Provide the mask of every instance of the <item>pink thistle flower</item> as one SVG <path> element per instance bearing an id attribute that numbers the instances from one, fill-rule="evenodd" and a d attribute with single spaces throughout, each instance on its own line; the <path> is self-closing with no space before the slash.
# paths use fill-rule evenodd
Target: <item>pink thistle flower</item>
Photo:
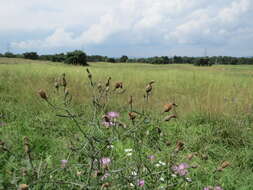
<path id="1" fill-rule="evenodd" d="M 119 117 L 119 113 L 115 112 L 108 112 L 107 115 L 109 117 L 112 119 L 113 118 L 118 118 Z"/>
<path id="2" fill-rule="evenodd" d="M 154 161 L 156 157 L 153 155 L 149 155 L 148 158 L 149 160 Z"/>
<path id="3" fill-rule="evenodd" d="M 104 157 L 100 159 L 100 162 L 104 167 L 109 165 L 111 163 L 111 159 L 107 157 Z"/>
<path id="4" fill-rule="evenodd" d="M 184 176 L 188 174 L 188 170 L 187 170 L 189 167 L 190 166 L 186 163 L 180 163 L 182 164 L 172 166 L 172 169 L 174 173 L 179 175 L 180 176 Z"/>
<path id="5" fill-rule="evenodd" d="M 213 190 L 223 190 L 223 188 L 219 186 L 217 186 L 213 188 L 215 189 Z"/>
<path id="6" fill-rule="evenodd" d="M 204 189 L 202 190 L 211 190 L 211 187 L 204 187 Z"/>
<path id="7" fill-rule="evenodd" d="M 139 180 L 138 179 L 137 184 L 139 187 L 143 187 L 145 185 L 145 181 L 143 180 Z"/>

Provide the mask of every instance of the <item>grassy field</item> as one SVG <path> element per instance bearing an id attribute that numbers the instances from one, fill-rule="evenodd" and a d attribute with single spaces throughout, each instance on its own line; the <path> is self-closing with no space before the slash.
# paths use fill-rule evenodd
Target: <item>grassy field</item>
<path id="1" fill-rule="evenodd" d="M 0 136 L 1 144 L 0 167 L 0 189 L 16 189 L 22 184 L 27 184 L 30 189 L 168 189 L 185 189 L 201 190 L 208 186 L 219 186 L 227 190 L 253 190 L 253 118 L 252 114 L 253 108 L 253 66 L 227 66 L 197 67 L 189 65 L 108 64 L 110 63 L 91 63 L 89 67 L 96 86 L 100 81 L 103 86 L 108 77 L 112 77 L 111 86 L 116 82 L 122 81 L 125 90 L 122 94 L 111 91 L 107 98 L 103 99 L 107 103 L 103 109 L 96 109 L 92 103 L 92 97 L 98 96 L 98 91 L 91 87 L 87 76 L 86 67 L 73 66 L 57 63 L 16 59 L 0 58 Z M 67 85 L 72 101 L 69 105 L 64 105 L 64 95 L 62 87 L 58 93 L 54 87 L 55 80 L 61 76 L 66 73 Z M 101 116 L 111 110 L 119 113 L 115 126 L 107 128 L 103 126 Z M 163 118 L 169 114 L 163 112 L 163 104 L 174 102 L 179 106 L 171 111 L 178 118 L 164 123 Z M 128 100 L 133 95 L 133 107 L 139 114 L 133 122 L 129 120 L 128 113 L 131 112 Z M 47 93 L 50 104 L 57 105 L 57 110 L 38 96 L 38 89 L 44 89 Z M 144 98 L 146 85 L 154 79 L 153 89 L 148 101 Z M 173 169 L 176 165 L 187 163 L 188 167 L 180 171 Z M 103 163 L 102 158 L 110 158 L 110 163 Z M 68 117 L 58 117 L 71 113 Z M 117 124 L 120 120 L 124 127 Z M 64 165 L 62 160 L 67 160 Z"/>

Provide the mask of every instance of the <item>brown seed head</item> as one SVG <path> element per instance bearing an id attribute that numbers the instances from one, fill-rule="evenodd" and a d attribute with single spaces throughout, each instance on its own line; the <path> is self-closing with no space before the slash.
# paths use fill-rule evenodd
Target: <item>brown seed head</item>
<path id="1" fill-rule="evenodd" d="M 29 188 L 29 186 L 25 184 L 20 184 L 19 186 L 19 190 L 28 190 Z"/>
<path id="2" fill-rule="evenodd" d="M 129 104 L 131 105 L 133 102 L 133 98 L 134 97 L 130 96 L 128 103 Z"/>
<path id="3" fill-rule="evenodd" d="M 169 121 L 173 118 L 177 118 L 178 117 L 174 114 L 171 115 L 167 116 L 162 120 L 169 122 L 167 121 Z"/>
<path id="4" fill-rule="evenodd" d="M 178 141 L 176 145 L 176 147 L 175 151 L 177 152 L 183 149 L 184 147 L 184 143 L 180 141 Z"/>
<path id="5" fill-rule="evenodd" d="M 217 168 L 217 171 L 223 171 L 226 167 L 230 166 L 230 163 L 228 161 L 224 161 L 221 165 L 221 166 Z"/>
<path id="6" fill-rule="evenodd" d="M 46 92 L 44 90 L 40 89 L 38 92 L 39 96 L 43 99 L 47 101 L 48 99 Z"/>
<path id="7" fill-rule="evenodd" d="M 110 116 L 104 115 L 103 114 L 102 119 L 106 122 L 110 122 L 111 121 L 109 117 Z"/>
<path id="8" fill-rule="evenodd" d="M 122 89 L 123 87 L 123 83 L 122 82 L 118 82 L 116 83 L 115 84 L 115 89 L 120 89 L 118 88 Z"/>
<path id="9" fill-rule="evenodd" d="M 133 112 L 130 112 L 128 113 L 130 120 L 135 120 L 137 116 L 137 113 Z"/>
<path id="10" fill-rule="evenodd" d="M 111 86 L 110 85 L 111 76 L 110 78 L 109 76 L 105 85 L 107 87 Z"/>

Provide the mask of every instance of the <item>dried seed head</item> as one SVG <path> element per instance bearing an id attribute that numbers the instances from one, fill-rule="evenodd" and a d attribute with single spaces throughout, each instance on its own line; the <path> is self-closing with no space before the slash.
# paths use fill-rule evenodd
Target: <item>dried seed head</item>
<path id="1" fill-rule="evenodd" d="M 100 81 L 97 85 L 98 90 L 101 91 L 102 89 L 102 85 Z"/>
<path id="2" fill-rule="evenodd" d="M 55 81 L 54 85 L 57 90 L 58 90 L 60 85 L 57 79 L 55 79 Z"/>
<path id="3" fill-rule="evenodd" d="M 111 76 L 110 78 L 109 76 L 105 85 L 107 87 L 111 86 L 110 85 Z"/>
<path id="4" fill-rule="evenodd" d="M 217 167 L 217 171 L 223 171 L 226 167 L 230 166 L 230 163 L 228 161 L 224 161 L 218 169 Z"/>
<path id="5" fill-rule="evenodd" d="M 169 104 L 165 104 L 164 107 L 164 111 L 162 112 L 167 112 L 171 111 L 174 106 L 176 107 L 178 105 L 174 103 L 167 103 Z"/>
<path id="6" fill-rule="evenodd" d="M 69 95 L 69 89 L 67 87 L 64 91 L 65 97 Z"/>
<path id="7" fill-rule="evenodd" d="M 175 151 L 177 152 L 183 149 L 184 147 L 184 143 L 180 141 L 178 141 L 176 145 L 176 147 Z"/>
<path id="8" fill-rule="evenodd" d="M 187 158 L 190 160 L 192 160 L 193 156 L 194 158 L 194 153 L 190 153 L 192 154 L 187 155 Z"/>
<path id="9" fill-rule="evenodd" d="M 86 70 L 88 74 L 88 78 L 91 80 L 92 79 L 92 75 L 89 70 L 88 67 Z"/>
<path id="10" fill-rule="evenodd" d="M 128 104 L 132 105 L 130 104 L 133 104 L 133 97 L 131 95 L 128 102 Z"/>
<path id="11" fill-rule="evenodd" d="M 169 121 L 173 118 L 177 118 L 178 117 L 174 114 L 172 115 L 166 116 L 163 120 L 168 122 Z"/>
<path id="12" fill-rule="evenodd" d="M 203 160 L 208 160 L 208 155 L 204 154 L 202 154 L 201 157 Z"/>
<path id="13" fill-rule="evenodd" d="M 116 82 L 115 85 L 115 90 L 120 88 L 121 90 L 123 87 L 123 83 L 121 82 Z"/>
<path id="14" fill-rule="evenodd" d="M 154 82 L 156 81 L 152 80 L 148 83 L 151 84 L 156 83 Z"/>
<path id="15" fill-rule="evenodd" d="M 129 112 L 128 114 L 130 119 L 133 120 L 135 120 L 137 116 L 137 113 L 133 112 Z"/>
<path id="16" fill-rule="evenodd" d="M 20 184 L 19 186 L 19 190 L 28 190 L 29 188 L 29 186 L 25 184 Z"/>
<path id="17" fill-rule="evenodd" d="M 39 96 L 43 99 L 47 101 L 48 99 L 48 97 L 45 91 L 41 89 L 38 91 Z"/>
<path id="18" fill-rule="evenodd" d="M 107 115 L 103 115 L 102 118 L 105 122 L 111 122 L 110 117 Z"/>
<path id="19" fill-rule="evenodd" d="M 102 189 L 104 188 L 108 188 L 112 185 L 108 182 L 103 184 L 102 185 Z"/>
<path id="20" fill-rule="evenodd" d="M 67 74 L 63 73 L 62 78 L 62 86 L 65 87 L 67 86 L 67 82 L 65 77 L 66 75 Z"/>

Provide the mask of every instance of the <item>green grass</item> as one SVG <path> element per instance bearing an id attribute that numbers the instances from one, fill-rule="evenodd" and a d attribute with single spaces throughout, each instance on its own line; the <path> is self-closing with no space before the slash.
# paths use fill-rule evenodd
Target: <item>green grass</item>
<path id="1" fill-rule="evenodd" d="M 207 186 L 219 185 L 228 190 L 251 190 L 253 186 L 253 129 L 252 125 L 253 79 L 253 66 L 227 66 L 197 67 L 189 65 L 110 64 L 106 63 L 91 63 L 89 67 L 95 81 L 100 81 L 103 85 L 108 77 L 112 76 L 112 85 L 118 81 L 122 81 L 126 92 L 120 95 L 113 95 L 110 99 L 108 105 L 102 112 L 115 111 L 120 112 L 120 120 L 127 124 L 127 129 L 117 127 L 106 129 L 99 124 L 103 113 L 99 112 L 94 120 L 93 115 L 93 110 L 91 102 L 92 92 L 87 76 L 86 67 L 72 66 L 59 63 L 0 58 L 0 124 L 0 138 L 10 152 L 2 151 L 0 157 L 0 189 L 16 189 L 22 183 L 28 184 L 33 189 L 101 189 L 102 184 L 107 182 L 111 184 L 110 189 L 158 189 L 172 183 L 178 184 L 168 189 L 189 189 L 200 190 Z M 54 89 L 54 82 L 62 73 L 66 73 L 69 91 L 73 98 L 73 102 L 68 109 L 72 112 L 84 114 L 80 121 L 82 129 L 90 136 L 113 141 L 113 149 L 103 149 L 104 143 L 96 143 L 94 151 L 72 121 L 65 118 L 60 118 L 55 115 L 59 113 L 53 110 L 37 95 L 38 89 L 45 89 L 51 102 L 62 104 L 62 95 L 57 94 Z M 105 156 L 112 158 L 112 163 L 108 171 L 111 175 L 106 181 L 102 181 L 98 178 L 90 178 L 90 158 L 87 154 L 99 149 L 98 158 Z M 190 168 L 187 177 L 192 178 L 192 183 L 185 182 L 183 178 L 177 177 L 172 179 L 169 173 L 172 164 L 178 164 L 183 162 L 199 166 L 195 169 Z M 161 121 L 166 114 L 161 114 L 164 103 L 175 102 L 179 105 L 174 111 L 179 118 L 166 123 Z M 128 119 L 129 107 L 127 103 L 130 95 L 134 98 L 134 109 L 145 113 L 145 117 L 139 117 L 134 125 Z M 150 80 L 155 80 L 153 91 L 148 103 L 144 100 L 145 88 Z M 33 165 L 33 169 L 25 152 L 23 137 L 29 137 Z M 232 164 L 221 172 L 213 172 L 224 161 L 228 161 Z M 145 179 L 145 187 L 130 187 L 130 183 L 136 184 L 136 179 Z M 178 141 L 184 142 L 184 149 L 175 155 L 174 150 Z M 69 159 L 68 168 L 61 169 L 60 164 L 61 159 Z M 132 148 L 134 154 L 130 157 L 126 157 L 124 149 Z M 159 161 L 168 162 L 169 166 L 154 167 Z M 154 163 L 147 160 L 147 155 L 156 155 Z M 138 177 L 129 177 L 132 171 L 138 169 Z M 187 154 L 196 153 L 192 160 L 187 160 Z M 146 163 L 150 171 L 157 174 L 151 175 L 149 171 L 144 170 Z M 71 146 L 83 149 L 73 151 Z M 23 170 L 27 171 L 27 175 L 22 175 Z M 162 176 L 166 183 L 159 180 Z M 123 172 L 115 172 L 121 168 Z M 77 176 L 77 171 L 83 174 Z"/>

